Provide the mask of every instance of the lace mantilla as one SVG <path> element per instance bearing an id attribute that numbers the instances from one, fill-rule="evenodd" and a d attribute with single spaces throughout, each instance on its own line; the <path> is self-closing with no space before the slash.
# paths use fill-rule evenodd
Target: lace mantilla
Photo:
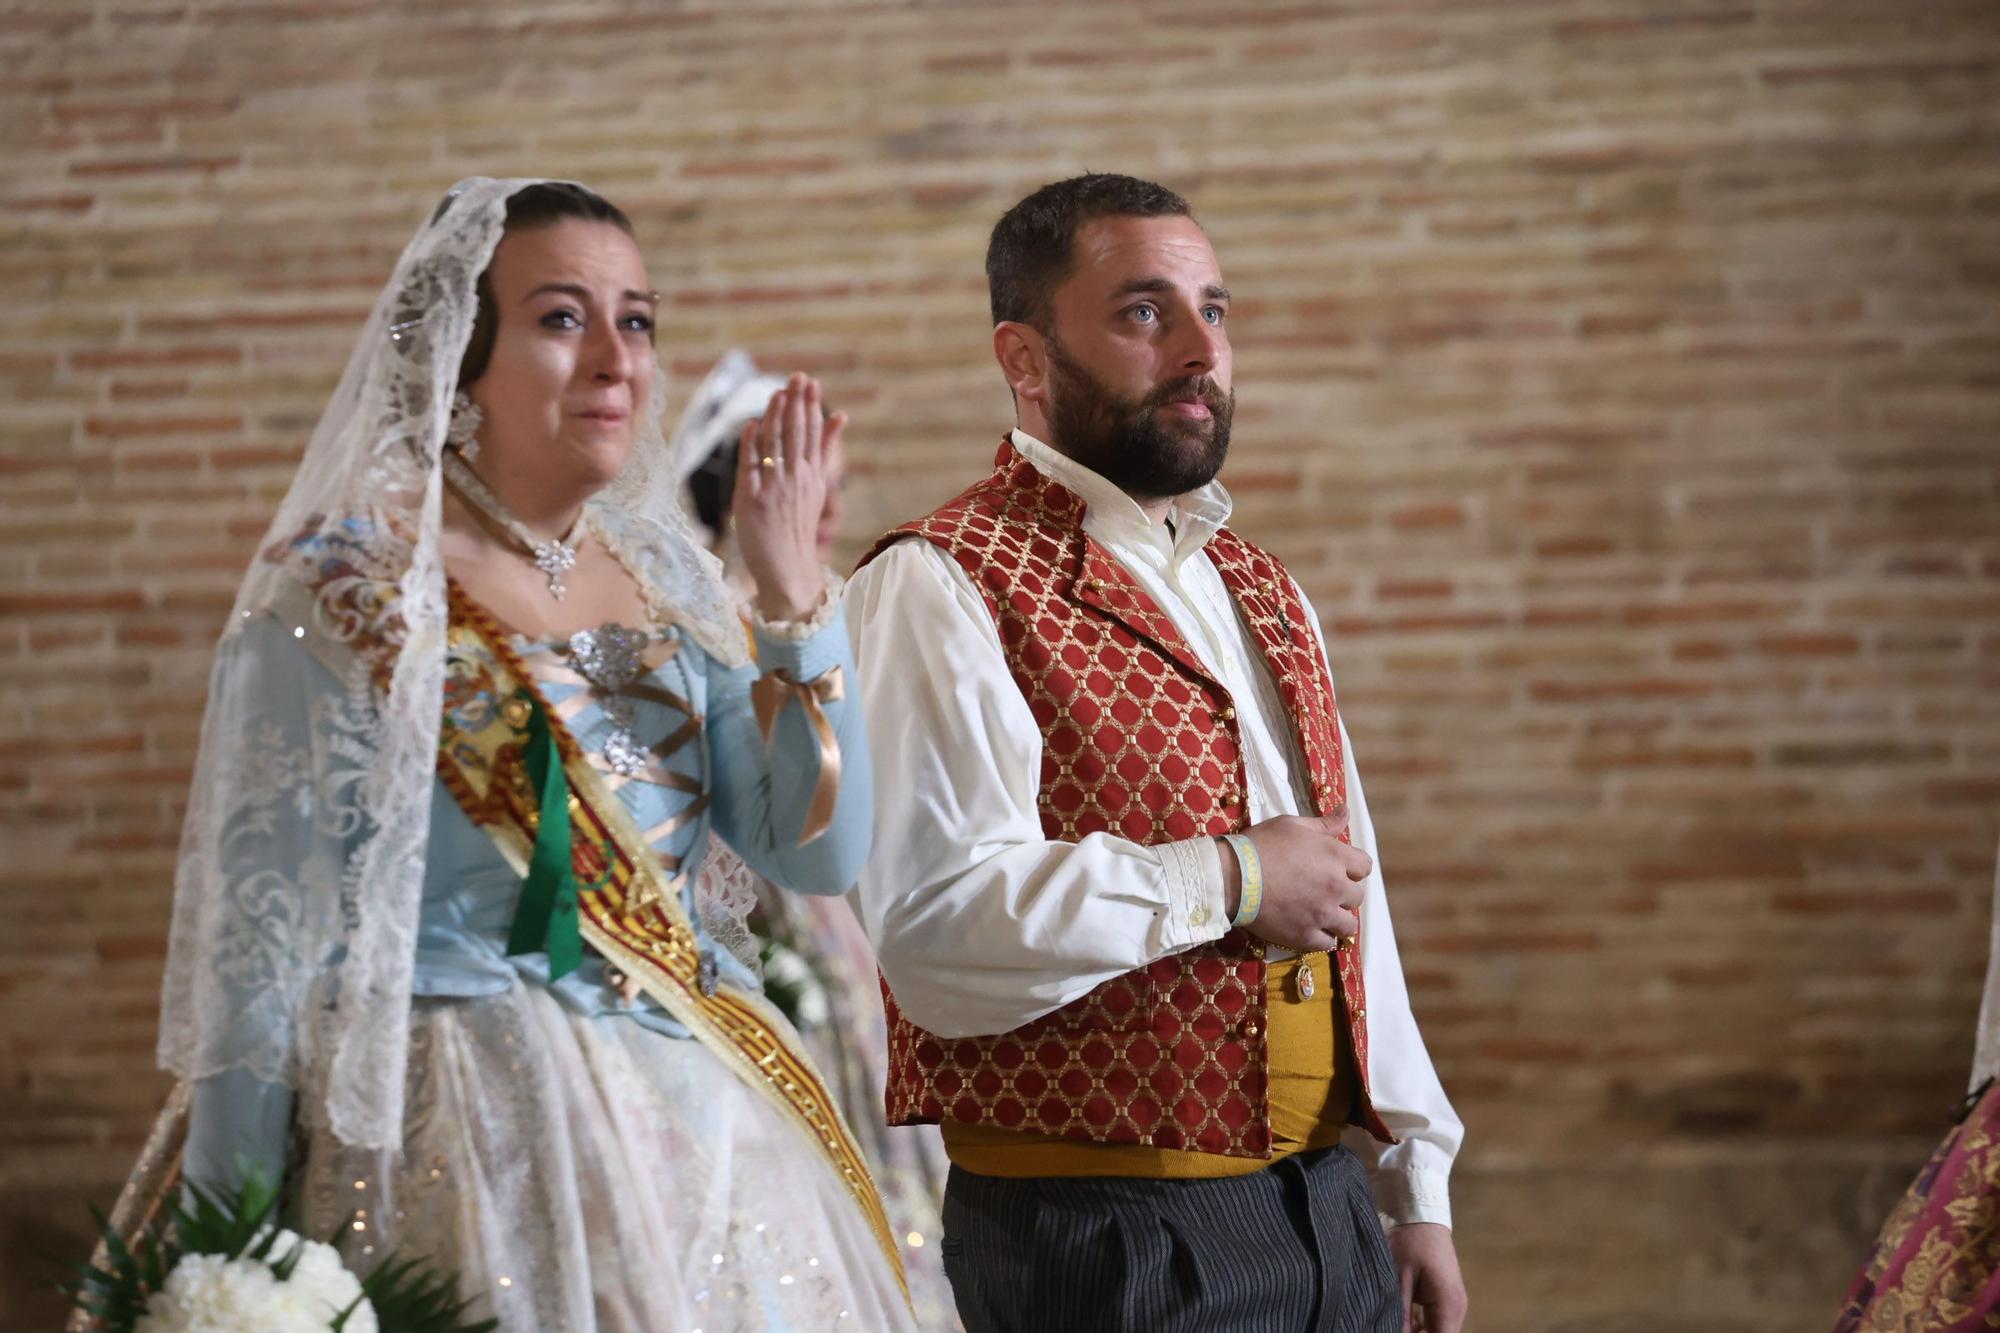
<path id="1" fill-rule="evenodd" d="M 447 618 L 440 536 L 441 459 L 460 360 L 476 313 L 475 282 L 500 239 L 508 197 L 533 181 L 474 178 L 459 183 L 404 251 L 307 446 L 295 479 L 242 583 L 217 656 L 179 857 L 159 1045 L 161 1064 L 189 1081 L 236 1068 L 298 1090 L 300 1117 L 350 1146 L 392 1148 L 402 1139 L 414 944 L 428 840 Z M 588 507 L 593 527 L 638 576 L 657 609 L 726 666 L 747 663 L 748 650 L 718 563 L 692 538 L 656 416 L 646 418 L 624 473 Z M 653 405 L 664 403 L 664 374 L 655 366 Z"/>

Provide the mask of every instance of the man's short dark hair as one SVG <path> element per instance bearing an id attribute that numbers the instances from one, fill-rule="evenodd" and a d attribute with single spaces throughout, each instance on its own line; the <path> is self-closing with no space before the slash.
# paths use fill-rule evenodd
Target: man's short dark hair
<path id="1" fill-rule="evenodd" d="M 1011 207 L 995 224 L 985 260 L 993 322 L 1023 322 L 1045 333 L 1050 331 L 1053 293 L 1072 272 L 1074 238 L 1084 224 L 1105 217 L 1193 217 L 1192 208 L 1182 196 L 1156 183 L 1120 174 L 1090 173 L 1045 185 Z"/>

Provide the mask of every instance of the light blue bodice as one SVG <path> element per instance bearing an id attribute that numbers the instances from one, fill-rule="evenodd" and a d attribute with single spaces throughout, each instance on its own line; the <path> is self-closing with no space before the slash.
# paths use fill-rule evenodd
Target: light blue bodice
<path id="1" fill-rule="evenodd" d="M 783 670 L 794 681 L 812 681 L 831 669 L 854 673 L 843 617 L 838 613 L 804 640 L 758 634 L 756 665 L 731 670 L 670 626 L 655 636 L 658 664 L 615 693 L 590 685 L 556 643 L 514 642 L 551 708 L 603 771 L 606 745 L 622 727 L 650 761 L 637 775 L 623 778 L 615 790 L 657 855 L 680 870 L 683 905 L 719 984 L 755 991 L 759 980 L 741 961 L 706 935 L 692 889 L 713 830 L 759 873 L 785 889 L 831 895 L 851 887 L 866 856 L 872 821 L 872 779 L 859 707 L 836 699 L 822 704 L 841 747 L 840 783 L 833 821 L 824 834 L 802 847 L 798 838 L 819 776 L 819 747 L 800 705 L 789 701 L 778 715 L 768 749 L 757 727 L 749 693 L 759 671 Z M 548 988 L 573 1013 L 639 1024 L 670 1038 L 686 1038 L 687 1032 L 645 995 L 630 1005 L 605 982 L 603 960 L 588 949 L 581 967 L 552 984 L 546 954 L 506 955 L 505 948 L 522 880 L 441 783 L 435 784 L 412 988 L 417 997 L 470 997 L 499 994 L 519 981 Z M 185 1174 L 198 1185 L 233 1182 L 238 1152 L 275 1173 L 284 1161 L 292 1091 L 234 1071 L 199 1081 L 195 1090 Z M 243 625 L 238 650 L 270 654 L 270 678 L 285 685 L 262 718 L 307 733 L 299 702 L 312 696 L 285 673 L 305 673 L 332 691 L 334 677 L 274 622 Z"/>

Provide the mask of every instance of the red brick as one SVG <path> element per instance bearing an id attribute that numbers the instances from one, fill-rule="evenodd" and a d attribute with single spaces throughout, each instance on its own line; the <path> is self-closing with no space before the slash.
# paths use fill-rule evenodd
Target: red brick
<path id="1" fill-rule="evenodd" d="M 47 212 L 73 214 L 88 211 L 96 201 L 96 195 L 79 191 L 58 193 L 10 196 L 0 201 L 0 207 L 11 213 L 40 213 Z"/>
<path id="2" fill-rule="evenodd" d="M 1473 935 L 1444 934 L 1423 936 L 1421 943 L 1423 948 L 1445 954 L 1468 953 L 1490 953 L 1498 955 L 1591 952 L 1601 949 L 1602 941 L 1597 932 L 1581 930 L 1533 932 L 1495 930 Z"/>
<path id="3" fill-rule="evenodd" d="M 1859 654 L 1861 647 L 1859 636 L 1844 632 L 1811 633 L 1802 632 L 1779 635 L 1759 636 L 1754 642 L 1761 652 L 1778 656 L 1801 657 L 1851 657 Z"/>
<path id="4" fill-rule="evenodd" d="M 73 590 L 30 592 L 0 591 L 0 614 L 13 615 L 57 614 L 64 615 L 98 612 L 125 614 L 139 612 L 146 608 L 145 598 L 136 591 L 124 589 L 94 590 Z"/>
<path id="5" fill-rule="evenodd" d="M 1983 775 L 1963 778 L 1935 780 L 1926 784 L 1924 790 L 1927 800 L 1940 805 L 1966 804 L 1991 807 L 2000 806 L 2000 775 Z"/>
<path id="6" fill-rule="evenodd" d="M 975 73 L 996 74 L 1008 68 L 1011 56 L 1006 51 L 983 51 L 931 56 L 926 58 L 924 65 L 927 70 L 946 73 Z"/>
<path id="7" fill-rule="evenodd" d="M 1403 530 L 1415 530 L 1463 527 L 1467 519 L 1463 506 L 1455 503 L 1436 503 L 1406 506 L 1392 511 L 1387 515 L 1391 526 Z"/>
<path id="8" fill-rule="evenodd" d="M 166 938 L 161 935 L 143 935 L 139 936 L 113 936 L 101 938 L 97 941 L 96 950 L 98 958 L 103 962 L 111 963 L 141 959 L 163 959 L 166 955 Z"/>
<path id="9" fill-rule="evenodd" d="M 1770 67 L 1759 71 L 1760 80 L 1774 87 L 1821 83 L 1925 82 L 1938 79 L 1959 78 L 1975 79 L 1988 75 L 1996 68 L 1991 59 L 1945 60 L 1856 63 L 1845 62 L 1816 65 L 1795 65 Z"/>
<path id="10" fill-rule="evenodd" d="M 733 177 L 755 177 L 784 176 L 831 171 L 841 165 L 841 159 L 832 155 L 799 155 L 790 157 L 686 163 L 680 169 L 680 176 L 691 179 L 713 179 Z"/>
<path id="11" fill-rule="evenodd" d="M 83 423 L 86 433 L 94 437 L 115 439 L 146 438 L 167 435 L 198 434 L 212 435 L 232 433 L 241 429 L 242 419 L 237 415 L 187 416 L 154 415 L 145 417 L 119 418 L 88 416 Z"/>
<path id="12" fill-rule="evenodd" d="M 67 358 L 70 365 L 77 370 L 99 370 L 207 365 L 238 365 L 242 358 L 241 348 L 233 346 L 169 347 L 168 348 L 136 347 L 71 351 Z"/>
<path id="13" fill-rule="evenodd" d="M 141 159 L 111 159 L 92 162 L 72 163 L 68 171 L 72 177 L 90 179 L 107 179 L 156 174 L 199 173 L 209 175 L 239 166 L 242 158 L 235 156 L 199 157 L 182 156 Z"/>
<path id="14" fill-rule="evenodd" d="M 171 98 L 108 102 L 100 101 L 58 100 L 49 107 L 50 113 L 58 122 L 114 120 L 132 118 L 147 120 L 182 117 L 219 116 L 235 111 L 241 103 L 238 97 L 214 97 L 210 98 Z"/>
<path id="15" fill-rule="evenodd" d="M 1667 604 L 1628 606 L 1621 611 L 1621 618 L 1625 624 L 1635 626 L 1671 625 L 1675 624 L 1776 619 L 1789 610 L 1788 605 L 1754 600 L 1712 600 L 1708 601 L 1686 601 Z"/>

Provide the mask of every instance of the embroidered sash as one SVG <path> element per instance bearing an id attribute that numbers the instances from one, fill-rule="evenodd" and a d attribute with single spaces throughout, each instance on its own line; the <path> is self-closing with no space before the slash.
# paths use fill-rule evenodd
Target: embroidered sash
<path id="1" fill-rule="evenodd" d="M 907 1282 L 878 1192 L 849 1129 L 781 1019 L 763 998 L 713 986 L 703 993 L 700 951 L 679 893 L 681 876 L 665 865 L 602 775 L 590 764 L 559 713 L 542 695 L 529 671 L 490 616 L 451 581 L 446 688 L 438 753 L 439 775 L 469 818 L 487 832 L 512 867 L 525 876 L 532 864 L 541 816 L 541 791 L 533 785 L 523 756 L 532 723 L 541 719 L 553 736 L 569 791 L 568 809 L 576 894 L 564 895 L 556 910 L 575 910 L 582 939 L 682 1024 L 745 1082 L 796 1123 L 818 1145 L 869 1222 L 907 1300 Z"/>

